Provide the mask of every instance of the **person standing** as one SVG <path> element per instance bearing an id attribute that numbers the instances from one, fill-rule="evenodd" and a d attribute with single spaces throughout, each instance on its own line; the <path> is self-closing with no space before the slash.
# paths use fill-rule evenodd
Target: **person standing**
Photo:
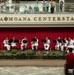
<path id="1" fill-rule="evenodd" d="M 10 50 L 10 47 L 8 38 L 6 38 L 3 42 L 5 48 L 6 46 L 7 50 Z"/>
<path id="2" fill-rule="evenodd" d="M 29 6 L 29 13 L 32 14 L 33 12 L 33 10 L 31 6 Z"/>
<path id="3" fill-rule="evenodd" d="M 62 13 L 63 7 L 63 1 L 61 0 L 60 3 L 60 10 Z"/>
<path id="4" fill-rule="evenodd" d="M 46 1 L 44 0 L 42 1 L 43 7 L 43 12 L 46 12 Z"/>
<path id="5" fill-rule="evenodd" d="M 50 4 L 51 2 L 51 13 L 53 14 L 54 13 L 55 3 L 53 0 L 51 0 Z"/>
<path id="6" fill-rule="evenodd" d="M 48 0 L 46 3 L 46 12 L 49 12 L 49 6 L 50 4 Z"/>

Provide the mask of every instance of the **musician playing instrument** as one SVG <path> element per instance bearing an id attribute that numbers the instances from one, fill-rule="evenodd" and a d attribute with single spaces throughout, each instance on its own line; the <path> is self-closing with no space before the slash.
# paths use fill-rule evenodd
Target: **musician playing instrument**
<path id="1" fill-rule="evenodd" d="M 32 49 L 33 51 L 35 46 L 37 51 L 38 47 L 38 40 L 36 36 L 34 39 L 33 37 L 31 44 Z"/>
<path id="2" fill-rule="evenodd" d="M 50 41 L 47 36 L 44 43 L 43 41 L 44 47 L 44 48 L 47 52 L 49 49 L 50 45 Z"/>
<path id="3" fill-rule="evenodd" d="M 4 47 L 6 47 L 8 51 L 9 49 L 10 51 L 9 39 L 7 38 L 3 41 Z"/>
<path id="4" fill-rule="evenodd" d="M 23 40 L 22 38 L 21 45 L 21 50 L 25 49 L 24 48 L 24 46 L 26 50 L 28 42 L 25 36 Z"/>
<path id="5" fill-rule="evenodd" d="M 67 50 L 66 49 L 67 45 L 68 47 L 68 42 L 67 38 L 65 38 L 62 40 L 61 51 Z"/>
<path id="6" fill-rule="evenodd" d="M 16 47 L 17 46 L 15 41 L 15 37 L 14 36 L 11 40 L 11 47 Z"/>
<path id="7" fill-rule="evenodd" d="M 71 48 L 74 49 L 74 40 L 71 37 L 69 37 L 69 42 L 66 50 L 67 50 L 67 52 L 69 52 L 68 48 Z M 74 50 L 73 50 L 74 51 Z M 73 52 L 74 53 L 74 52 Z"/>
<path id="8" fill-rule="evenodd" d="M 58 39 L 56 41 L 55 49 L 58 50 L 60 50 L 61 44 L 62 46 L 62 41 L 60 37 L 58 37 Z"/>

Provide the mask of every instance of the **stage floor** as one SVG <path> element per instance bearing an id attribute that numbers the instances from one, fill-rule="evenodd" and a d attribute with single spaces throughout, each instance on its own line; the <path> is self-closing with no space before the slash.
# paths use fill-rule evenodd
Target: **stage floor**
<path id="1" fill-rule="evenodd" d="M 8 60 L 10 59 L 5 60 L 7 59 L 1 59 L 0 62 L 0 66 L 8 66 L 6 67 L 11 66 L 39 66 L 43 67 L 41 66 L 48 67 L 63 67 L 65 63 L 65 60 L 63 59 L 26 59 L 22 60 L 24 59 L 19 60 L 15 59 L 11 60 L 13 59 Z"/>

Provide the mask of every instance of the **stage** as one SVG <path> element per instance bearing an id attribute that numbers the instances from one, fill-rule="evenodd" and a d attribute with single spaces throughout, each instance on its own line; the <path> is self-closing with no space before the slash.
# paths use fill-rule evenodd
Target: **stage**
<path id="1" fill-rule="evenodd" d="M 55 49 L 55 43 L 52 41 L 58 38 L 59 36 L 62 40 L 63 39 L 66 37 L 68 39 L 70 37 L 72 37 L 73 39 L 74 35 L 74 28 L 72 27 L 69 28 L 67 27 L 62 28 L 64 27 L 60 28 L 62 27 L 57 27 L 51 28 L 53 27 L 48 28 L 50 27 L 46 28 L 35 28 L 31 27 L 33 28 L 0 28 L 0 50 L 3 50 L 4 46 L 3 45 L 3 40 L 7 37 L 9 38 L 7 39 L 12 39 L 12 37 L 15 37 L 15 39 L 20 40 L 19 44 L 18 42 L 17 44 L 17 48 L 20 49 L 21 41 L 23 38 L 26 37 L 28 41 L 27 48 L 27 49 L 31 49 L 31 42 L 32 38 L 37 37 L 39 41 L 38 43 L 39 43 L 38 47 L 38 51 L 40 49 L 44 49 L 44 48 L 43 44 L 41 40 L 46 38 L 47 36 L 50 40 L 50 47 L 51 49 Z"/>
<path id="2" fill-rule="evenodd" d="M 20 59 L 22 60 L 12 59 L 14 60 L 10 59 L 1 59 L 0 62 L 0 67 L 3 66 L 1 67 L 6 66 L 6 67 L 9 66 L 16 66 L 20 67 L 29 66 L 38 66 L 51 67 L 63 67 L 65 63 L 65 60 L 63 59 L 57 60 L 59 59 L 47 59 L 49 60 L 45 59 L 46 60 L 40 59 L 22 59 L 24 60 Z"/>

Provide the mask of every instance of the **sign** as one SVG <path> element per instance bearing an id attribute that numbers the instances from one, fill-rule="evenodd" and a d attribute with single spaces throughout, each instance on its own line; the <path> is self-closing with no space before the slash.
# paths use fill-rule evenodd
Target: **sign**
<path id="1" fill-rule="evenodd" d="M 0 24 L 74 24 L 74 14 L 0 14 Z"/>

